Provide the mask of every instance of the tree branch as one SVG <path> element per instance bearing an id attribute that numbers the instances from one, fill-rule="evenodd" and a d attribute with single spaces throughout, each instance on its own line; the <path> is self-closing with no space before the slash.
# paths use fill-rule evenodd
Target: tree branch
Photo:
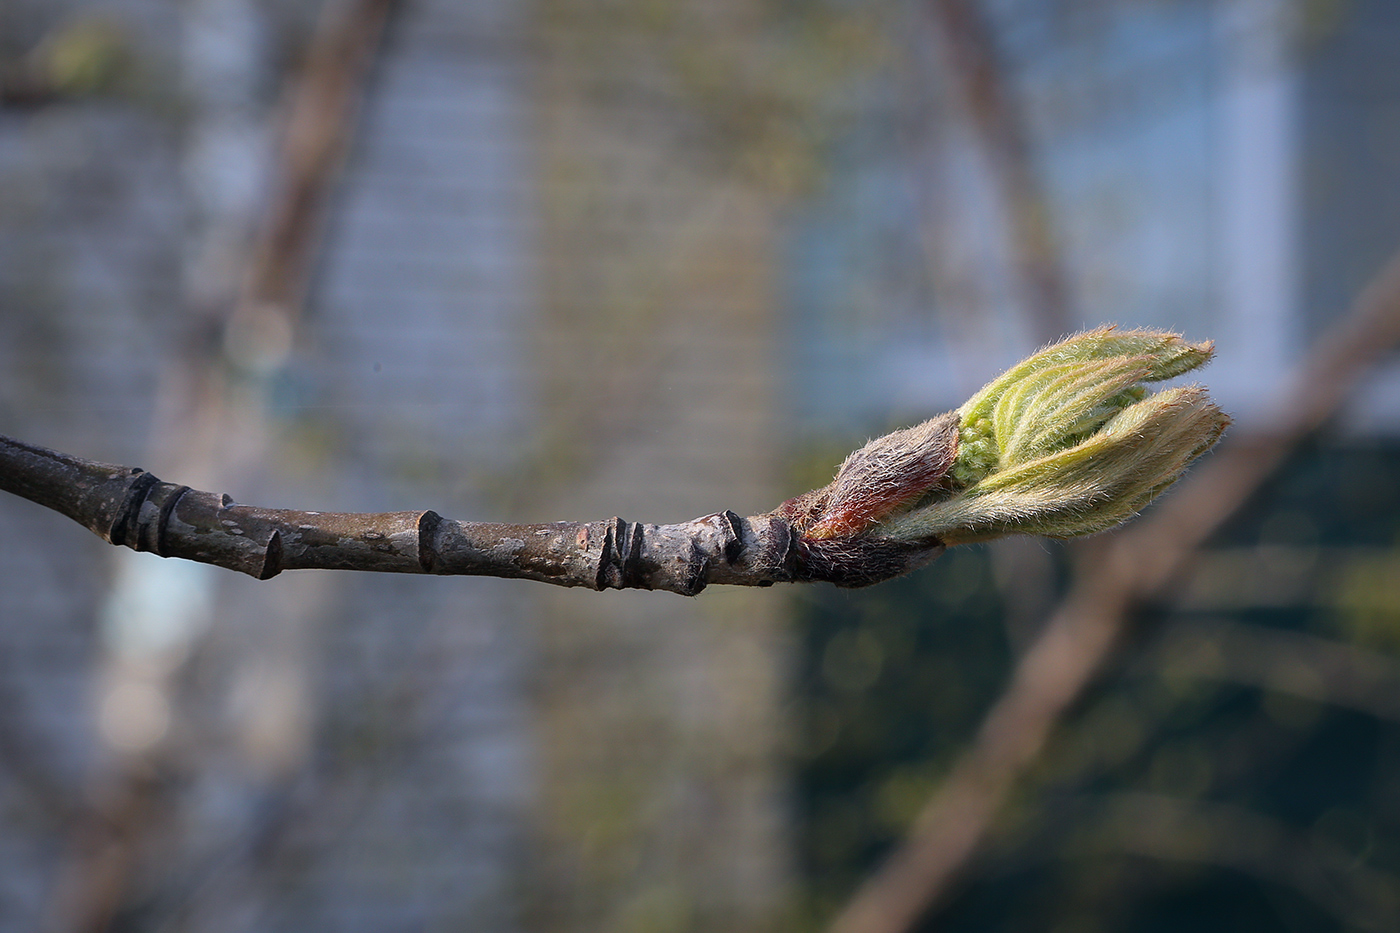
<path id="1" fill-rule="evenodd" d="M 984 9 L 970 0 L 930 0 L 929 10 L 945 43 L 940 58 L 947 68 L 955 94 L 986 157 L 992 180 L 1009 216 L 1008 240 L 1031 324 L 1031 330 L 1038 341 L 1050 341 L 1069 330 L 1070 313 L 1069 288 L 1058 251 L 1044 187 L 1036 174 L 1033 148 L 1023 108 L 1008 78 Z"/>
<path id="2" fill-rule="evenodd" d="M 512 577 L 593 589 L 642 588 L 694 595 L 710 583 L 766 586 L 778 582 L 827 581 L 843 587 L 869 586 L 925 565 L 951 544 L 1017 534 L 1068 536 L 1093 533 L 1129 519 L 1178 478 L 1192 460 L 1212 447 L 1230 420 L 1197 385 L 1149 393 L 1143 384 L 1170 379 L 1206 363 L 1212 344 L 1190 344 L 1173 333 L 1105 327 L 1069 338 L 1034 354 L 987 385 L 960 409 L 875 439 L 848 455 L 829 485 L 790 499 L 770 513 L 744 518 L 726 510 L 673 526 L 623 522 L 512 524 L 453 521 L 430 511 L 382 513 L 323 513 L 242 506 L 228 497 L 162 481 L 142 470 L 85 460 L 0 436 L 0 487 L 61 512 L 113 544 L 208 563 L 267 579 L 286 569 L 344 569 Z"/>
<path id="3" fill-rule="evenodd" d="M 87 460 L 0 436 L 0 488 L 66 515 L 112 544 L 210 564 L 265 579 L 291 569 L 336 569 L 409 573 L 480 575 L 527 579 L 594 590 L 636 588 L 695 595 L 710 583 L 765 586 L 776 583 L 824 580 L 845 586 L 868 585 L 921 566 L 941 554 L 944 545 L 935 539 L 914 544 L 865 535 L 843 555 L 803 538 L 788 515 L 778 512 L 745 518 L 726 510 L 679 524 L 657 525 L 613 519 L 584 523 L 513 524 L 451 520 L 430 510 L 380 513 L 334 513 L 262 508 L 235 503 L 227 496 L 162 481 L 144 470 Z"/>

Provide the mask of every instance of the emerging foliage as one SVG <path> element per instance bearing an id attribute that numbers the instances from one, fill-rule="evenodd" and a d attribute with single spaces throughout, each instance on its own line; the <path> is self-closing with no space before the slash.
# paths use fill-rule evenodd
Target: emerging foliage
<path id="1" fill-rule="evenodd" d="M 1173 377 L 1207 361 L 1212 347 L 1188 344 L 1173 334 L 1109 329 L 1083 334 L 1039 352 L 988 385 L 961 409 L 876 439 L 847 457 L 832 484 L 787 501 L 775 511 L 745 518 L 727 510 L 671 526 L 611 520 L 524 525 L 453 521 L 430 510 L 390 513 L 332 513 L 260 508 L 238 504 L 227 496 L 162 481 L 143 470 L 90 461 L 0 436 L 0 487 L 67 515 L 115 545 L 214 564 L 266 579 L 288 569 L 352 569 L 410 573 L 473 574 L 526 578 L 568 587 L 661 589 L 693 596 L 709 584 L 770 585 L 780 582 L 828 581 L 844 587 L 866 586 L 898 576 L 934 560 L 947 545 L 1011 534 L 1076 535 L 1102 530 L 1128 518 L 1179 477 L 1188 464 L 1216 442 L 1229 420 L 1196 385 L 1148 395 L 1140 383 Z"/>
<path id="2" fill-rule="evenodd" d="M 1184 386 L 1150 394 L 1143 384 L 1173 378 L 1205 364 L 1214 352 L 1212 343 L 1191 344 L 1172 333 L 1106 327 L 1075 336 L 1037 352 L 991 382 L 954 413 L 875 439 L 848 457 L 830 486 L 790 501 L 782 508 L 811 549 L 835 550 L 835 541 L 869 536 L 903 544 L 933 541 L 955 544 L 1019 533 L 1064 537 L 1095 533 L 1127 520 L 1179 478 L 1188 465 L 1217 441 L 1230 421 L 1200 386 Z"/>

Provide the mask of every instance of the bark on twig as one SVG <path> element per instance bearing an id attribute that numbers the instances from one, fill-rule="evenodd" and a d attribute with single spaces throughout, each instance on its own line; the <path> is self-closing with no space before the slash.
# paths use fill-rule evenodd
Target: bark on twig
<path id="1" fill-rule="evenodd" d="M 976 738 L 917 817 L 906 839 L 865 883 L 832 924 L 832 933 L 903 933 L 948 892 L 977 850 L 1011 789 L 1044 749 L 1054 728 L 1101 669 L 1128 626 L 1127 613 L 1136 603 L 1157 592 L 1184 568 L 1193 552 L 1246 501 L 1302 441 L 1331 417 L 1365 373 L 1400 340 L 1400 255 L 1397 251 L 1359 297 L 1345 321 L 1300 366 L 1289 390 L 1280 398 L 1279 415 L 1270 431 L 1224 447 L 1148 519 L 1116 537 L 1077 581 L 1036 642 L 1018 663 L 1007 689 L 989 713 Z"/>
<path id="2" fill-rule="evenodd" d="M 380 513 L 334 513 L 262 508 L 235 503 L 227 496 L 162 481 L 147 471 L 82 459 L 0 436 L 0 488 L 62 513 L 114 545 L 216 565 L 264 580 L 291 569 L 335 569 L 438 574 L 489 575 L 595 589 L 641 588 L 694 596 L 710 583 L 765 586 L 780 582 L 828 581 L 844 586 L 863 586 L 896 576 L 934 559 L 944 548 L 937 540 L 911 544 L 871 535 L 841 540 L 841 552 L 806 539 L 782 511 L 744 518 L 726 510 L 680 524 L 656 525 L 621 520 L 520 524 L 456 521 L 429 510 Z"/>

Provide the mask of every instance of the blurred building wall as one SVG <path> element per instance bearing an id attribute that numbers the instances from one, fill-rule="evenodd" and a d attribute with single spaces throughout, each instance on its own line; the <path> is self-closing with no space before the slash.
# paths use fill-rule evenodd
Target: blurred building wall
<path id="1" fill-rule="evenodd" d="M 695 100 L 617 103 L 618 54 L 641 54 L 685 22 L 628 33 L 628 8 L 600 27 L 591 10 L 498 3 L 403 2 L 390 21 L 330 210 L 306 307 L 230 313 L 278 166 L 275 130 L 281 91 L 317 23 L 320 4 L 152 3 L 7 7 L 7 62 L 29 62 L 73 24 L 90 23 L 120 66 L 88 88 L 48 88 L 0 109 L 2 430 L 28 440 L 226 490 L 241 501 L 298 508 L 375 511 L 429 507 L 463 518 L 678 520 L 717 510 L 763 511 L 778 497 L 772 193 L 694 152 Z M 0 928 L 100 929 L 111 923 L 179 929 L 763 929 L 782 910 L 788 876 L 777 740 L 783 596 L 715 592 L 699 602 L 652 594 L 543 593 L 523 582 L 289 574 L 264 584 L 144 555 L 114 555 L 84 532 L 15 499 L 0 512 L 33 546 L 3 549 L 2 797 Z M 757 27 L 740 4 L 710 4 L 716 43 L 745 41 Z"/>

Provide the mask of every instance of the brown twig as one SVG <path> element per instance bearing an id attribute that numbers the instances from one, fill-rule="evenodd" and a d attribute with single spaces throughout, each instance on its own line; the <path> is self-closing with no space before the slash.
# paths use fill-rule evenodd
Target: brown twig
<path id="1" fill-rule="evenodd" d="M 1150 517 L 1103 544 L 1103 556 L 1089 565 L 1045 627 L 1042 636 L 1020 660 L 1003 695 L 992 708 L 974 740 L 914 822 L 907 838 L 863 885 L 831 925 L 832 933 L 904 933 L 950 889 L 977 849 L 1011 788 L 1044 748 L 1052 730 L 1102 667 L 1128 625 L 1127 613 L 1137 602 L 1158 591 L 1184 568 L 1192 553 L 1279 467 L 1299 442 L 1330 419 L 1365 373 L 1400 340 L 1400 253 L 1396 253 L 1365 289 L 1342 324 L 1300 366 L 1270 431 L 1239 439 L 1223 448 Z"/>
<path id="2" fill-rule="evenodd" d="M 289 569 L 340 569 L 409 573 L 489 575 L 595 589 L 640 588 L 695 595 L 710 583 L 766 586 L 778 582 L 830 581 L 845 586 L 866 585 L 901 574 L 938 556 L 944 546 L 935 540 L 911 545 L 876 536 L 807 541 L 798 522 L 781 511 L 744 519 L 729 510 L 678 524 L 658 525 L 612 520 L 584 523 L 515 524 L 451 521 L 430 510 L 386 513 L 333 513 L 261 508 L 237 504 L 228 497 L 162 481 L 142 470 L 81 459 L 0 436 L 0 488 L 65 514 L 114 545 L 202 562 L 266 579 Z"/>

